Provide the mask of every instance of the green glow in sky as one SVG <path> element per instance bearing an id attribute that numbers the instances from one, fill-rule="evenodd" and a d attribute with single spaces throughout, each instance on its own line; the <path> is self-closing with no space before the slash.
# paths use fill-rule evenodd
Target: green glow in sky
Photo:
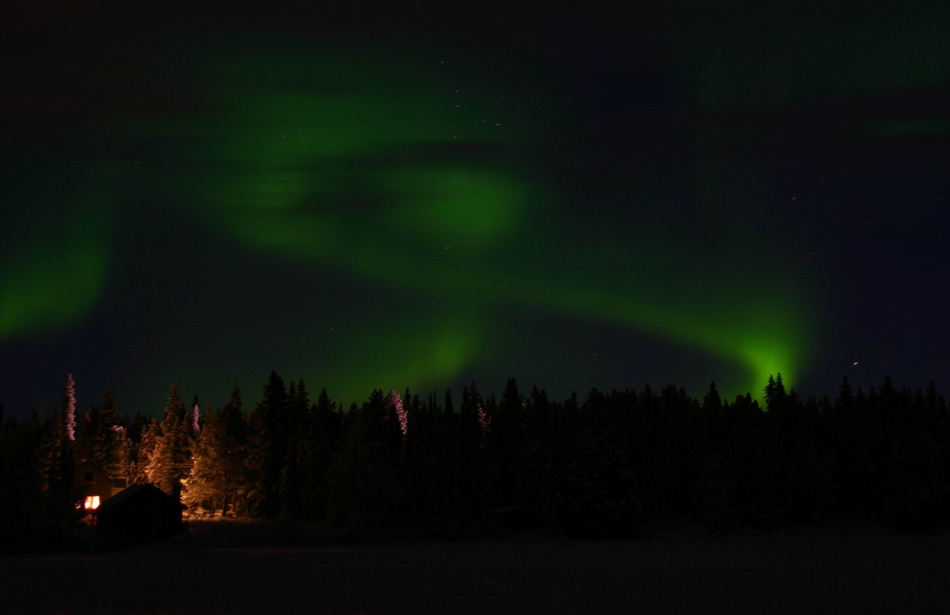
<path id="1" fill-rule="evenodd" d="M 80 234 L 66 239 L 63 244 L 43 247 L 34 252 L 17 254 L 6 262 L 0 274 L 0 293 L 4 297 L 0 309 L 0 339 L 33 332 L 55 330 L 74 323 L 89 312 L 94 306 L 104 283 L 108 260 L 106 247 L 86 244 L 87 236 Z"/>
<path id="2" fill-rule="evenodd" d="M 386 214 L 390 228 L 409 228 L 434 245 L 456 246 L 461 248 L 484 249 L 504 239 L 519 228 L 526 205 L 526 187 L 502 173 L 473 167 L 432 166 L 399 170 L 385 173 L 385 184 L 391 186 L 393 206 Z"/>
<path id="3" fill-rule="evenodd" d="M 277 57 L 253 55 L 213 60 L 193 74 L 197 109 L 186 117 L 139 121 L 126 130 L 139 140 L 162 143 L 162 155 L 175 160 L 177 174 L 166 190 L 236 241 L 264 254 L 285 256 L 323 271 L 342 272 L 379 291 L 363 301 L 385 303 L 395 295 L 425 297 L 425 309 L 396 307 L 345 344 L 313 359 L 309 368 L 329 387 L 345 395 L 363 396 L 371 389 L 444 386 L 504 343 L 497 319 L 509 308 L 602 322 L 700 350 L 741 369 L 743 377 L 711 375 L 725 392 L 759 391 L 769 375 L 780 372 L 791 383 L 814 344 L 808 297 L 794 284 L 792 293 L 776 291 L 797 272 L 775 278 L 758 271 L 770 258 L 767 239 L 747 240 L 744 229 L 720 226 L 723 204 L 699 169 L 694 203 L 672 203 L 694 220 L 688 233 L 677 218 L 635 226 L 633 220 L 650 209 L 632 186 L 616 220 L 583 234 L 557 215 L 557 190 L 529 162 L 549 143 L 536 116 L 519 124 L 518 116 L 526 106 L 538 117 L 558 117 L 560 103 L 520 85 L 482 87 L 444 63 L 314 56 Z M 75 209 L 76 223 L 6 263 L 0 274 L 4 300 L 0 314 L 0 338 L 60 328 L 92 310 L 105 282 L 110 250 L 100 223 L 104 207 L 84 206 Z M 326 323 L 297 333 L 318 347 Z M 322 288 L 317 301 L 334 302 L 333 289 Z M 698 248 L 709 255 L 697 260 Z"/>
<path id="4" fill-rule="evenodd" d="M 403 316 L 395 323 L 388 320 L 367 323 L 359 337 L 339 349 L 339 354 L 330 355 L 313 364 L 300 367 L 310 373 L 319 374 L 339 392 L 351 392 L 358 399 L 374 389 L 393 388 L 397 382 L 418 392 L 433 389 L 452 381 L 481 352 L 480 343 L 484 330 L 471 315 L 459 310 L 453 310 L 445 314 L 424 320 Z"/>
<path id="5" fill-rule="evenodd" d="M 736 382 L 720 382 L 720 387 L 735 392 L 758 391 L 769 375 L 780 372 L 791 382 L 813 343 L 804 306 L 809 299 L 777 293 L 761 280 L 723 279 L 723 271 L 738 260 L 749 261 L 760 242 L 732 257 L 715 254 L 716 236 L 705 239 L 712 256 L 703 263 L 676 253 L 696 249 L 674 224 L 646 229 L 652 250 L 632 241 L 625 261 L 592 260 L 589 268 L 561 267 L 566 253 L 582 260 L 602 250 L 596 236 L 576 236 L 553 216 L 544 198 L 552 191 L 516 164 L 499 169 L 493 158 L 543 147 L 543 139 L 508 121 L 503 128 L 491 120 L 504 116 L 507 96 L 464 98 L 465 79 L 450 72 L 402 82 L 377 69 L 343 66 L 333 88 L 305 85 L 264 64 L 232 62 L 221 73 L 250 91 L 233 90 L 234 85 L 208 91 L 209 117 L 201 122 L 202 140 L 191 188 L 215 219 L 248 246 L 344 271 L 380 288 L 378 302 L 389 292 L 411 292 L 434 299 L 430 315 L 394 313 L 385 323 L 375 325 L 331 364 L 312 369 L 349 392 L 373 387 L 436 386 L 479 361 L 498 333 L 490 322 L 500 306 L 514 306 L 597 319 L 704 351 L 743 368 L 747 376 Z M 324 75 L 329 69 L 324 63 L 299 60 L 291 75 Z M 486 154 L 471 151 L 472 142 L 497 149 Z M 608 228 L 604 236 L 615 239 L 624 229 Z M 736 234 L 725 232 L 725 242 L 733 241 Z M 643 207 L 633 200 L 624 207 Z M 715 224 L 715 207 L 708 214 Z"/>
<path id="6" fill-rule="evenodd" d="M 0 340 L 60 330 L 79 321 L 94 308 L 106 281 L 111 250 L 108 206 L 112 198 L 108 191 L 91 189 L 88 185 L 74 193 L 54 181 L 40 186 L 30 186 L 37 194 L 24 190 L 21 197 L 6 202 L 2 226 L 9 243 L 0 247 Z M 11 172 L 11 184 L 25 180 Z M 101 183 L 90 177 L 89 184 L 95 185 Z M 42 222 L 38 224 L 31 216 L 35 216 Z"/>

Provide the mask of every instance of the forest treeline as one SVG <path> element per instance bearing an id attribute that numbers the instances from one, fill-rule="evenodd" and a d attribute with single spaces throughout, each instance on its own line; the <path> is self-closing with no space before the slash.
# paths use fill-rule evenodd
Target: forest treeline
<path id="1" fill-rule="evenodd" d="M 188 409 L 173 385 L 162 419 L 120 417 L 108 393 L 102 403 L 77 416 L 70 377 L 61 414 L 22 421 L 0 418 L 0 543 L 54 549 L 67 542 L 82 495 L 73 475 L 78 464 L 90 460 L 112 477 L 156 485 L 197 511 L 328 523 L 361 536 L 378 536 L 402 527 L 446 536 L 480 522 L 487 511 L 520 505 L 542 524 L 576 536 L 627 536 L 645 523 L 671 519 L 693 519 L 720 531 L 741 523 L 767 527 L 851 517 L 879 521 L 900 530 L 926 531 L 950 520 L 950 411 L 933 383 L 920 389 L 896 388 L 887 376 L 879 386 L 854 391 L 845 377 L 836 398 L 803 398 L 785 388 L 780 375 L 766 383 L 763 407 L 749 394 L 724 401 L 713 382 L 701 401 L 672 385 L 660 390 L 590 391 L 585 399 L 553 400 L 536 387 L 524 393 L 511 378 L 501 398 L 482 398 L 474 383 L 461 389 L 461 397 L 373 391 L 365 402 L 345 409 L 322 391 L 313 402 L 302 380 L 288 383 L 272 372 L 259 399 L 248 412 L 237 387 L 222 407 L 200 409 L 196 399 Z"/>

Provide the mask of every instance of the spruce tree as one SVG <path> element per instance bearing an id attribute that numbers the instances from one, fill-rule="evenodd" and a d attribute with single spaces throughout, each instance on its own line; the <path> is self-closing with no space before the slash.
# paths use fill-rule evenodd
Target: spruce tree
<path id="1" fill-rule="evenodd" d="M 148 468 L 152 457 L 155 453 L 160 435 L 160 428 L 157 422 L 153 418 L 142 416 L 140 421 L 138 416 L 135 426 L 139 436 L 136 444 L 133 448 L 133 460 L 130 466 L 129 477 L 130 484 L 149 484 Z"/>
<path id="2" fill-rule="evenodd" d="M 456 508 L 465 520 L 481 514 L 484 503 L 484 470 L 483 447 L 488 425 L 488 419 L 482 406 L 482 399 L 473 380 L 470 386 L 463 387 L 459 415 L 457 423 L 458 463 L 459 482 L 457 487 Z"/>
<path id="3" fill-rule="evenodd" d="M 51 421 L 41 421 L 35 416 L 20 425 L 11 417 L 0 426 L 0 503 L 0 552 L 27 550 L 59 550 L 68 546 L 80 517 L 85 512 L 76 506 L 81 494 L 73 485 L 74 468 L 72 443 L 67 439 L 62 418 L 56 414 Z"/>
<path id="4" fill-rule="evenodd" d="M 492 428 L 490 442 L 492 486 L 496 505 L 509 505 L 522 501 L 518 487 L 521 481 L 522 469 L 521 449 L 523 444 L 525 421 L 525 403 L 514 378 L 508 379 L 501 403 L 492 419 Z"/>
<path id="5" fill-rule="evenodd" d="M 71 442 L 75 440 L 76 422 L 76 409 L 75 384 L 71 374 L 67 374 L 67 380 L 64 387 L 64 408 L 65 436 L 67 440 Z"/>
<path id="6" fill-rule="evenodd" d="M 399 427 L 402 435 L 405 436 L 408 430 L 409 418 L 408 411 L 404 408 L 402 398 L 397 391 L 394 389 L 390 391 L 387 400 L 387 404 L 395 409 L 396 415 L 399 422 Z"/>
<path id="7" fill-rule="evenodd" d="M 74 473 L 76 466 L 75 453 L 75 447 L 68 437 L 68 421 L 55 414 L 42 433 L 39 444 L 39 466 L 44 487 L 48 493 L 55 493 L 66 494 L 72 492 L 74 481 Z M 35 420 L 30 422 L 39 426 L 39 421 Z"/>
<path id="8" fill-rule="evenodd" d="M 229 402 L 215 413 L 207 412 L 205 422 L 196 444 L 193 467 L 188 478 L 187 502 L 191 505 L 208 505 L 213 511 L 220 507 L 224 517 L 234 505 L 244 486 L 247 439 L 247 424 L 241 408 L 242 404 L 239 388 L 234 387 Z"/>
<path id="9" fill-rule="evenodd" d="M 200 431 L 200 407 L 197 394 L 195 394 L 192 405 L 192 411 L 190 415 L 191 429 L 191 436 L 194 438 L 198 438 Z"/>
<path id="10" fill-rule="evenodd" d="M 374 532 L 389 526 L 403 498 L 403 494 L 392 458 L 387 436 L 387 412 L 383 391 L 373 390 L 368 401 L 360 407 L 353 405 L 346 419 L 345 432 L 341 445 L 328 472 L 327 487 L 328 520 L 332 523 L 344 526 L 355 532 L 369 531 Z"/>
<path id="11" fill-rule="evenodd" d="M 127 473 L 127 444 L 123 427 L 110 393 L 106 391 L 101 407 L 93 406 L 83 418 L 77 440 L 78 457 L 80 461 L 90 461 L 112 478 L 123 478 Z"/>
<path id="12" fill-rule="evenodd" d="M 159 434 L 146 471 L 150 482 L 174 497 L 180 497 L 182 480 L 188 476 L 191 468 L 191 454 L 192 442 L 190 424 L 186 417 L 185 407 L 179 395 L 176 385 L 172 385 L 168 398 L 168 404 L 165 408 L 165 415 L 159 427 Z"/>
<path id="13" fill-rule="evenodd" d="M 552 430 L 552 406 L 545 391 L 534 385 L 526 403 L 524 442 L 521 448 L 520 464 L 523 469 L 519 487 L 524 503 L 540 511 L 549 511 L 554 501 L 558 471 L 555 467 L 557 461 L 554 457 L 555 451 Z"/>
<path id="14" fill-rule="evenodd" d="M 289 431 L 287 423 L 287 392 L 283 380 L 277 373 L 272 371 L 267 383 L 263 386 L 263 398 L 249 415 L 249 446 L 247 460 L 249 472 L 249 503 L 251 515 L 257 518 L 272 519 L 277 517 L 280 511 L 280 481 L 289 447 Z"/>
<path id="15" fill-rule="evenodd" d="M 287 399 L 288 449 L 281 474 L 279 486 L 279 495 L 281 504 L 280 516 L 284 518 L 299 519 L 305 518 L 308 476 L 313 450 L 313 444 L 309 438 L 311 415 L 309 397 L 302 379 L 297 383 L 291 382 L 288 388 Z"/>

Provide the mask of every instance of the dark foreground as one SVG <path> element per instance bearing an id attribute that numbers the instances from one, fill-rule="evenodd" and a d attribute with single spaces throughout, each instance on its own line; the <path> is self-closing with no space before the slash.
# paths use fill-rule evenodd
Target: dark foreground
<path id="1" fill-rule="evenodd" d="M 16 613 L 516 613 L 650 613 L 949 612 L 950 593 L 950 534 L 910 535 L 855 533 L 749 534 L 718 537 L 685 533 L 659 534 L 628 541 L 586 541 L 517 539 L 453 543 L 315 547 L 218 547 L 178 540 L 114 553 L 7 557 L 0 559 L 1 612 Z"/>

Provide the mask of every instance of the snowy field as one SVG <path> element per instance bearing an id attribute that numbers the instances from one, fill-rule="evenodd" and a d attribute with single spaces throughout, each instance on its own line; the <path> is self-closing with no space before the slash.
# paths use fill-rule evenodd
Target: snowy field
<path id="1" fill-rule="evenodd" d="M 950 534 L 915 535 L 857 532 L 750 533 L 718 537 L 686 532 L 656 532 L 647 538 L 622 541 L 535 540 L 530 537 L 432 544 L 391 544 L 368 546 L 268 546 L 258 547 L 210 546 L 195 540 L 181 540 L 113 553 L 61 555 L 10 556 L 0 559 L 3 613 L 341 613 L 798 613 L 802 612 L 849 613 L 946 613 L 950 602 Z"/>

